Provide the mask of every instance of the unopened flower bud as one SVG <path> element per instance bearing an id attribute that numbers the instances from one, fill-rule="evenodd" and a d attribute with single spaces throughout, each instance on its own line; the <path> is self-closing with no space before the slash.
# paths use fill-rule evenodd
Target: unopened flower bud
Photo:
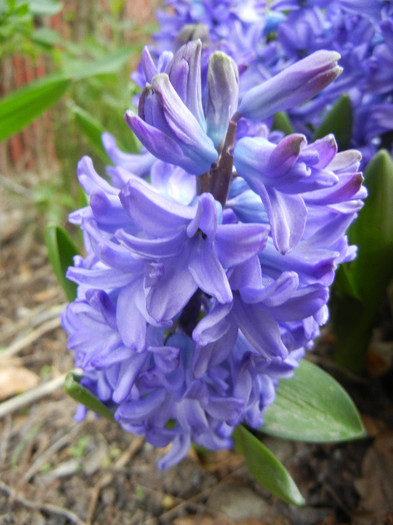
<path id="1" fill-rule="evenodd" d="M 207 82 L 206 118 L 207 126 L 207 132 L 213 141 L 216 147 L 219 148 L 228 126 L 230 119 L 236 111 L 238 102 L 239 82 L 239 78 L 237 66 L 229 56 L 222 52 L 215 52 L 210 57 L 209 62 Z"/>
<path id="2" fill-rule="evenodd" d="M 265 82 L 249 90 L 244 96 L 238 108 L 238 115 L 255 120 L 265 119 L 277 112 L 286 110 L 307 101 L 317 94 L 339 76 L 343 70 L 336 62 L 341 58 L 340 54 L 333 51 L 319 50 L 290 66 Z"/>
<path id="3" fill-rule="evenodd" d="M 210 41 L 209 32 L 209 28 L 204 24 L 185 24 L 180 30 L 177 36 L 176 41 L 176 48 L 178 48 L 190 41 L 200 39 L 204 43 Z"/>

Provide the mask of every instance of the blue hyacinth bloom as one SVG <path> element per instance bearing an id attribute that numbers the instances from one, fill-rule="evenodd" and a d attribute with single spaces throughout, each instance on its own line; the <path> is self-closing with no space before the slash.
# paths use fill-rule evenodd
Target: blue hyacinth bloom
<path id="1" fill-rule="evenodd" d="M 111 409 L 117 422 L 127 431 L 144 436 L 154 447 L 173 446 L 158 464 L 162 469 L 181 461 L 193 442 L 212 450 L 232 447 L 232 430 L 243 422 L 255 428 L 263 424 L 264 411 L 273 401 L 280 378 L 289 377 L 328 319 L 329 288 L 339 264 L 354 259 L 357 248 L 348 245 L 346 230 L 356 216 L 366 195 L 359 170 L 360 154 L 353 150 L 339 153 L 333 135 L 310 143 L 304 134 L 270 133 L 263 119 L 277 109 L 272 96 L 273 85 L 281 108 L 305 101 L 337 75 L 336 53 L 320 52 L 268 81 L 267 86 L 239 93 L 239 72 L 234 60 L 220 50 L 212 53 L 204 76 L 200 41 L 194 41 L 156 62 L 146 50 L 141 66 L 147 83 L 140 98 L 138 115 L 127 111 L 126 120 L 145 147 L 139 155 L 122 152 L 108 133 L 103 136 L 104 145 L 114 165 L 107 168 L 107 179 L 98 175 L 90 158 L 83 157 L 78 166 L 78 178 L 89 199 L 89 205 L 70 214 L 70 221 L 83 229 L 86 253 L 76 258 L 66 277 L 78 284 L 78 295 L 61 316 L 77 366 L 83 370 L 82 384 Z M 280 82 L 283 78 L 295 83 L 293 92 Z M 246 11 L 238 11 L 236 21 L 248 18 Z M 86 412 L 81 408 L 76 416 L 81 419 Z"/>
<path id="2" fill-rule="evenodd" d="M 352 137 L 349 146 L 361 150 L 363 168 L 382 144 L 392 150 L 391 134 L 393 127 L 391 118 L 381 119 L 381 107 L 390 115 L 392 109 L 391 56 L 393 5 L 383 0 L 368 1 L 340 0 L 276 0 L 269 2 L 254 0 L 243 2 L 236 0 L 197 2 L 193 0 L 171 0 L 166 2 L 169 9 L 160 11 L 158 17 L 161 26 L 150 49 L 152 54 L 159 54 L 168 48 L 173 52 L 190 39 L 201 36 L 204 48 L 203 67 L 206 71 L 209 56 L 219 49 L 233 58 L 239 68 L 239 91 L 242 96 L 252 88 L 262 88 L 261 84 L 272 79 L 285 68 L 318 51 L 329 49 L 338 52 L 341 56 L 340 65 L 344 71 L 340 78 L 325 89 L 311 101 L 301 106 L 294 100 L 286 109 L 296 132 L 304 134 L 310 139 L 336 100 L 344 94 L 349 96 L 353 115 Z M 374 118 L 374 110 L 380 115 Z M 242 16 L 247 12 L 252 16 Z M 188 30 L 182 29 L 185 24 Z"/>

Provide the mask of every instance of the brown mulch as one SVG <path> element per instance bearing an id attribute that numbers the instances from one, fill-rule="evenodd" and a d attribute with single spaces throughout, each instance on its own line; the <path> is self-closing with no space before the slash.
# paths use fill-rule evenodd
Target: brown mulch
<path id="1" fill-rule="evenodd" d="M 61 385 L 61 376 L 73 367 L 72 356 L 66 349 L 66 338 L 56 319 L 65 299 L 50 270 L 42 240 L 43 220 L 25 198 L 4 190 L 0 200 L 1 283 L 0 294 L 0 414 L 11 400 L 26 398 L 16 395 L 23 390 L 27 399 L 24 405 L 9 410 L 0 420 L 0 525 L 136 524 L 213 525 L 331 525 L 352 523 L 360 525 L 393 525 L 393 447 L 392 370 L 388 368 L 383 374 L 366 381 L 346 384 L 358 405 L 370 436 L 357 442 L 332 445 L 319 445 L 296 443 L 270 438 L 263 439 L 291 472 L 307 502 L 303 508 L 292 507 L 274 498 L 254 481 L 248 472 L 241 457 L 229 451 L 199 455 L 194 451 L 178 466 L 163 472 L 157 470 L 156 463 L 162 452 L 120 429 L 116 424 L 95 418 L 92 414 L 82 423 L 74 423 L 75 403 L 66 396 Z M 44 384 L 54 390 L 33 401 L 31 395 Z M 321 350 L 320 363 L 329 365 L 328 357 Z"/>

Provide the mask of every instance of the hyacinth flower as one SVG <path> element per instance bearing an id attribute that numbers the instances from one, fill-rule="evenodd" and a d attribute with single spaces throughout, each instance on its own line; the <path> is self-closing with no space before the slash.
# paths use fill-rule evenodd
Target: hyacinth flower
<path id="1" fill-rule="evenodd" d="M 66 276 L 78 285 L 77 297 L 61 316 L 77 366 L 83 370 L 81 384 L 102 401 L 125 430 L 143 436 L 155 446 L 173 445 L 159 463 L 161 469 L 175 464 L 185 456 L 192 442 L 212 450 L 233 447 L 233 430 L 243 422 L 255 428 L 263 424 L 265 409 L 273 402 L 280 378 L 290 377 L 328 318 L 327 301 L 337 265 L 355 257 L 356 249 L 348 245 L 346 229 L 355 218 L 365 196 L 357 151 L 339 152 L 333 136 L 309 144 L 303 134 L 262 136 L 262 119 L 279 110 L 307 100 L 340 74 L 336 52 L 323 51 L 283 71 L 280 75 L 239 98 L 238 73 L 234 61 L 222 51 L 211 55 L 207 77 L 202 77 L 200 41 L 194 41 L 179 49 L 160 71 L 146 52 L 144 68 L 149 79 L 140 99 L 138 115 L 127 111 L 125 119 L 147 150 L 139 159 L 122 155 L 108 135 L 103 138 L 116 165 L 108 168 L 109 182 L 97 174 L 90 159 L 85 156 L 78 165 L 78 178 L 90 200 L 88 206 L 71 214 L 70 220 L 84 231 L 86 256 L 76 257 Z M 77 418 L 82 418 L 87 410 L 80 408 Z"/>
<path id="2" fill-rule="evenodd" d="M 160 50 L 167 50 L 176 51 L 182 44 L 187 43 L 181 37 L 185 30 L 190 34 L 192 30 L 193 39 L 210 40 L 226 48 L 231 45 L 230 38 L 239 25 L 245 29 L 256 23 L 263 22 L 266 0 L 248 0 L 244 1 L 234 0 L 214 0 L 207 2 L 190 2 L 186 0 L 169 0 L 164 4 L 172 9 L 169 13 L 164 10 L 158 10 L 156 14 L 158 22 L 166 29 L 154 35 Z M 206 35 L 205 28 L 208 31 Z M 205 39 L 200 37 L 204 35 Z"/>
<path id="3" fill-rule="evenodd" d="M 204 28 L 203 41 L 205 54 L 209 55 L 219 48 L 231 56 L 239 66 L 239 89 L 241 94 L 275 76 L 289 65 L 319 50 L 334 49 L 342 56 L 340 63 L 345 70 L 341 78 L 331 84 L 309 103 L 300 106 L 296 104 L 286 109 L 295 131 L 306 135 L 309 140 L 313 138 L 336 101 L 343 95 L 349 97 L 345 126 L 346 130 L 345 137 L 339 145 L 343 148 L 352 147 L 360 150 L 363 156 L 362 167 L 366 166 L 373 155 L 381 147 L 392 149 L 391 133 L 393 120 L 381 117 L 381 110 L 390 115 L 392 103 L 391 74 L 391 30 L 393 11 L 391 3 L 380 0 L 373 2 L 345 0 L 310 0 L 304 3 L 293 0 L 276 0 L 268 3 L 255 0 L 244 4 L 245 11 L 253 14 L 252 18 L 241 16 L 242 6 L 237 0 L 225 2 L 227 15 L 219 17 L 221 2 L 195 2 L 191 0 L 173 0 L 167 3 L 171 10 L 159 12 L 160 31 L 155 36 L 156 44 L 151 47 L 151 51 L 160 53 L 164 48 L 176 50 L 179 42 L 185 43 L 193 34 L 192 28 Z M 182 35 L 182 24 L 187 24 L 187 34 Z M 338 131 L 329 128 L 327 132 Z M 379 114 L 374 119 L 374 112 Z"/>

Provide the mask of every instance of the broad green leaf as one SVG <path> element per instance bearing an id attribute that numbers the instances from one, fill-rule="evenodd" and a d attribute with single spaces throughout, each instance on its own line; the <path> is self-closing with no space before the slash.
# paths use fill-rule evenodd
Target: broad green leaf
<path id="1" fill-rule="evenodd" d="M 368 190 L 368 196 L 358 218 L 350 228 L 348 233 L 350 242 L 358 246 L 358 257 L 347 267 L 358 292 L 359 297 L 366 303 L 368 308 L 379 308 L 381 301 L 381 295 L 386 293 L 386 288 L 393 276 L 393 162 L 389 153 L 382 149 L 374 157 L 367 166 L 365 173 L 365 185 Z"/>
<path id="2" fill-rule="evenodd" d="M 29 4 L 30 11 L 33 15 L 40 16 L 51 16 L 60 12 L 63 7 L 62 3 L 55 0 L 29 0 L 28 4 Z"/>
<path id="3" fill-rule="evenodd" d="M 235 440 L 235 447 L 238 452 L 245 456 L 247 465 L 250 472 L 260 484 L 270 491 L 274 495 L 286 502 L 292 504 L 299 506 L 304 505 L 305 501 L 291 476 L 282 464 L 266 446 L 243 426 L 241 425 L 235 429 L 233 436 Z"/>
<path id="4" fill-rule="evenodd" d="M 331 133 L 334 134 L 340 150 L 348 149 L 352 133 L 353 118 L 351 102 L 348 95 L 342 95 L 334 104 L 319 127 L 316 131 L 312 139 L 315 140 L 321 138 Z"/>
<path id="5" fill-rule="evenodd" d="M 72 110 L 74 114 L 77 123 L 79 127 L 82 132 L 87 138 L 94 149 L 100 156 L 104 162 L 109 163 L 111 162 L 105 151 L 103 147 L 101 137 L 103 132 L 105 131 L 103 126 L 93 117 L 83 109 L 75 105 Z"/>
<path id="6" fill-rule="evenodd" d="M 333 287 L 335 291 L 343 295 L 346 295 L 354 298 L 360 301 L 360 299 L 356 285 L 357 284 L 353 281 L 353 277 L 349 269 L 349 264 L 343 264 L 337 268 L 335 277 Z"/>
<path id="7" fill-rule="evenodd" d="M 24 128 L 57 102 L 63 95 L 70 83 L 70 79 L 65 76 L 57 76 L 53 77 L 47 77 L 29 84 L 0 99 L 0 140 L 6 139 Z"/>
<path id="8" fill-rule="evenodd" d="M 80 384 L 81 376 L 79 376 L 73 372 L 69 372 L 66 376 L 65 381 L 65 390 L 69 396 L 79 403 L 83 404 L 86 408 L 107 419 L 112 420 L 114 419 L 113 414 L 109 409 L 88 390 Z"/>
<path id="9" fill-rule="evenodd" d="M 267 408 L 264 418 L 264 425 L 259 430 L 268 434 L 283 438 L 309 442 L 334 442 L 345 441 L 365 437 L 365 431 L 356 407 L 344 389 L 328 374 L 315 365 L 303 359 L 292 378 L 281 380 L 277 392 L 275 402 Z"/>
<path id="10" fill-rule="evenodd" d="M 366 366 L 366 356 L 374 325 L 377 319 L 390 282 L 393 278 L 393 162 L 389 153 L 381 149 L 369 163 L 365 172 L 365 183 L 369 194 L 358 218 L 350 228 L 348 234 L 350 242 L 358 246 L 358 257 L 352 262 L 344 265 L 346 283 L 341 279 L 334 285 L 331 307 L 334 333 L 336 337 L 335 358 L 337 363 L 357 373 L 363 372 Z M 350 287 L 343 286 L 350 282 Z"/>
<path id="11" fill-rule="evenodd" d="M 274 115 L 273 119 L 272 128 L 274 130 L 279 130 L 283 131 L 286 135 L 293 133 L 294 131 L 292 124 L 288 116 L 285 112 L 279 112 Z"/>
<path id="12" fill-rule="evenodd" d="M 131 48 L 126 47 L 108 55 L 101 59 L 97 60 L 81 65 L 76 70 L 69 72 L 73 79 L 73 80 L 77 81 L 96 76 L 103 75 L 113 74 L 117 73 L 130 58 L 131 52 Z"/>
<path id="13" fill-rule="evenodd" d="M 48 256 L 54 272 L 69 301 L 73 301 L 76 296 L 76 284 L 68 280 L 65 276 L 68 267 L 73 264 L 73 257 L 80 252 L 65 229 L 55 224 L 50 224 L 46 227 L 45 234 L 45 240 L 48 251 Z"/>
<path id="14" fill-rule="evenodd" d="M 374 319 L 370 317 L 369 311 L 366 305 L 354 297 L 340 292 L 337 288 L 332 288 L 332 296 L 329 304 L 330 310 L 330 317 L 335 340 L 334 349 L 334 359 L 337 365 L 356 374 L 361 374 L 365 372 L 366 368 L 366 357 L 373 331 Z"/>

